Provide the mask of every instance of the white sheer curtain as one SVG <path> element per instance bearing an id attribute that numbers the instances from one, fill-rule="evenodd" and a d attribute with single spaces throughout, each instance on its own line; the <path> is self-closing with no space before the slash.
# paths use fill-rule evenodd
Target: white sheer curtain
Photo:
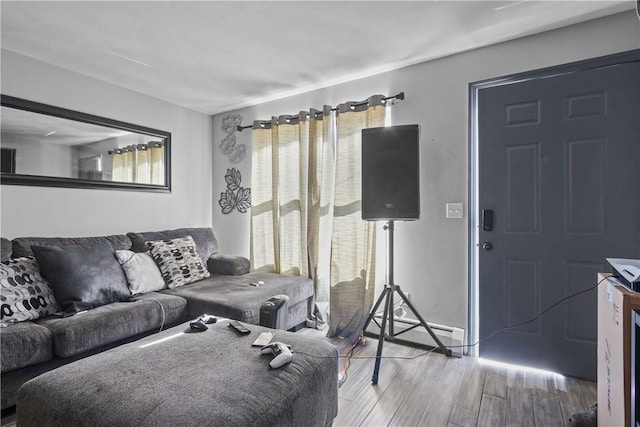
<path id="1" fill-rule="evenodd" d="M 114 181 L 144 184 L 151 184 L 164 185 L 164 160 L 165 156 L 164 151 L 164 144 L 160 142 L 151 142 L 147 144 L 141 144 L 129 145 L 122 148 L 116 148 L 109 152 L 113 155 L 112 163 L 112 180 Z"/>
<path id="2" fill-rule="evenodd" d="M 253 127 L 252 176 L 251 259 L 253 269 L 295 275 L 310 276 L 314 281 L 316 305 L 315 315 L 320 322 L 328 320 L 329 336 L 340 335 L 355 338 L 362 333 L 362 328 L 372 304 L 375 281 L 375 224 L 361 219 L 361 132 L 362 128 L 383 126 L 385 122 L 385 97 L 377 95 L 364 102 L 340 104 L 335 110 L 326 105 L 322 111 L 312 110 L 293 116 L 282 116 L 272 119 L 270 123 L 256 122 Z"/>
<path id="3" fill-rule="evenodd" d="M 305 115 L 301 113 L 304 120 L 294 117 L 274 118 L 270 125 L 257 125 L 253 133 L 252 184 L 252 215 L 251 222 L 252 232 L 251 257 L 252 265 L 255 270 L 287 274 L 308 276 L 307 247 L 307 188 L 308 124 Z"/>

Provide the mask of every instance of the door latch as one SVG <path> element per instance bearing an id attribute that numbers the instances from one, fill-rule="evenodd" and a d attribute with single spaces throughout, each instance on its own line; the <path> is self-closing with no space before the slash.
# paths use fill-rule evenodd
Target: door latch
<path id="1" fill-rule="evenodd" d="M 483 209 L 482 212 L 482 230 L 485 231 L 491 231 L 493 230 L 494 218 L 494 211 L 489 209 Z"/>

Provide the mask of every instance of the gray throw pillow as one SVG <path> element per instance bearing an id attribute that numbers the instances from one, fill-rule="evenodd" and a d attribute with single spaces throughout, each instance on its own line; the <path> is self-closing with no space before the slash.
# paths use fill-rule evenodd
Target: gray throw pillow
<path id="1" fill-rule="evenodd" d="M 115 252 L 111 244 L 102 242 L 89 245 L 49 246 L 31 246 L 36 258 L 43 276 L 51 284 L 56 300 L 61 308 L 69 313 L 89 308 L 93 308 L 114 302 L 131 300 L 131 296 L 124 273 L 116 257 Z"/>
<path id="2" fill-rule="evenodd" d="M 0 238 L 0 257 L 1 261 L 7 261 L 11 259 L 13 257 L 12 252 L 12 242 L 9 240 L 5 238 Z"/>
<path id="3" fill-rule="evenodd" d="M 131 242 L 131 250 L 135 252 L 143 252 L 148 250 L 147 242 L 152 241 L 168 240 L 182 237 L 191 236 L 196 246 L 196 251 L 205 264 L 210 256 L 218 251 L 217 241 L 211 228 L 203 227 L 199 228 L 183 228 L 171 230 L 148 232 L 129 232 L 127 235 Z"/>
<path id="4" fill-rule="evenodd" d="M 205 268 L 203 263 L 196 250 L 196 246 L 191 236 L 187 236 L 168 240 L 152 241 L 146 242 L 152 257 L 160 269 L 163 279 L 169 288 L 175 288 L 210 276 L 209 271 Z"/>
<path id="5" fill-rule="evenodd" d="M 10 324 L 27 320 L 34 320 L 55 313 L 59 309 L 49 284 L 42 277 L 36 261 L 33 257 L 20 257 L 0 263 L 0 295 L 1 315 L 0 326 L 4 327 Z"/>
<path id="6" fill-rule="evenodd" d="M 137 253 L 127 250 L 117 250 L 116 255 L 125 273 L 131 293 L 135 295 L 156 291 L 167 288 L 159 269 L 149 252 L 143 252 Z"/>

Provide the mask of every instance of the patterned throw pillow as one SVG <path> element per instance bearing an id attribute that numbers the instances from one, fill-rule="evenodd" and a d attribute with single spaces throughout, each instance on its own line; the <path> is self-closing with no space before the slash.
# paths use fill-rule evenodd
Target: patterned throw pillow
<path id="1" fill-rule="evenodd" d="M 5 327 L 12 323 L 36 319 L 57 312 L 59 309 L 49 284 L 41 275 L 37 262 L 33 257 L 20 257 L 0 263 L 0 295 L 1 315 L 0 326 Z"/>
<path id="2" fill-rule="evenodd" d="M 210 276 L 209 272 L 204 266 L 204 264 L 196 252 L 196 246 L 191 236 L 188 236 L 169 240 L 150 241 L 146 243 L 150 251 L 152 257 L 160 269 L 163 278 L 168 288 L 175 288 Z"/>

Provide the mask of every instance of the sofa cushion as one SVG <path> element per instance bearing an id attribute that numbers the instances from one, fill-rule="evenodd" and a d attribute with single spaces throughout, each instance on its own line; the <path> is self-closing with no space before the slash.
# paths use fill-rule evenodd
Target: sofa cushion
<path id="1" fill-rule="evenodd" d="M 57 312 L 59 309 L 49 284 L 41 275 L 37 262 L 33 257 L 22 257 L 0 262 L 0 293 L 1 315 L 0 326 L 4 327 L 11 323 L 21 322 L 27 320 L 33 320 Z"/>
<path id="2" fill-rule="evenodd" d="M 178 295 L 188 300 L 188 315 L 192 318 L 204 313 L 231 318 L 253 324 L 259 324 L 260 308 L 263 302 L 275 295 L 282 294 L 289 296 L 289 307 L 293 306 L 313 296 L 313 280 L 303 277 L 289 276 L 267 273 L 250 273 L 242 276 L 223 276 L 215 275 L 197 282 L 173 289 L 168 289 L 160 292 L 174 295 Z M 256 287 L 250 284 L 264 281 L 263 285 Z"/>
<path id="3" fill-rule="evenodd" d="M 159 290 L 167 288 L 159 269 L 149 252 L 142 252 L 138 253 L 127 250 L 117 250 L 116 255 L 125 273 L 131 293 L 135 295 Z"/>
<path id="4" fill-rule="evenodd" d="M 128 300 L 131 296 L 124 272 L 116 258 L 114 248 L 107 241 L 88 245 L 50 246 L 32 246 L 43 276 L 51 285 L 56 299 L 62 309 L 69 312 L 73 312 L 95 307 L 113 302 Z"/>
<path id="5" fill-rule="evenodd" d="M 168 240 L 181 237 L 191 236 L 196 244 L 196 249 L 200 258 L 205 262 L 214 253 L 218 252 L 218 247 L 216 239 L 211 228 L 180 228 L 180 229 L 151 232 L 130 232 L 126 234 L 130 239 L 132 244 L 131 249 L 135 252 L 143 252 L 148 250 L 146 243 L 147 241 Z"/>
<path id="6" fill-rule="evenodd" d="M 250 261 L 245 257 L 229 255 L 217 254 L 213 254 L 207 261 L 207 269 L 213 274 L 231 275 L 232 276 L 248 274 L 250 270 Z"/>
<path id="7" fill-rule="evenodd" d="M 70 317 L 49 317 L 40 319 L 37 323 L 50 329 L 53 335 L 53 350 L 56 355 L 62 357 L 69 357 L 115 342 L 137 335 L 160 329 L 161 327 L 175 324 L 186 319 L 186 301 L 181 297 L 152 292 L 137 297 L 131 302 L 120 302 L 108 304 Z"/>
<path id="8" fill-rule="evenodd" d="M 96 243 L 110 243 L 114 249 L 131 249 L 131 241 L 126 235 L 108 235 L 110 236 L 88 237 L 72 237 L 68 238 L 56 237 L 22 237 L 13 239 L 12 243 L 13 257 L 34 256 L 31 245 L 44 246 L 58 246 L 81 245 L 88 245 Z"/>
<path id="9" fill-rule="evenodd" d="M 200 257 L 196 251 L 195 241 L 189 236 L 167 240 L 153 241 L 146 242 L 152 257 L 158 266 L 162 276 L 168 288 L 175 288 L 204 278 L 209 277 L 210 273 L 205 267 Z"/>
<path id="10" fill-rule="evenodd" d="M 13 324 L 5 328 L 0 329 L 0 340 L 2 344 L 0 347 L 1 359 L 1 372 L 6 372 L 49 360 L 53 357 L 52 332 L 48 329 L 29 321 Z"/>
<path id="11" fill-rule="evenodd" d="M 0 238 L 0 261 L 4 261 L 9 260 L 12 256 L 12 244 L 10 240 L 5 238 Z"/>

